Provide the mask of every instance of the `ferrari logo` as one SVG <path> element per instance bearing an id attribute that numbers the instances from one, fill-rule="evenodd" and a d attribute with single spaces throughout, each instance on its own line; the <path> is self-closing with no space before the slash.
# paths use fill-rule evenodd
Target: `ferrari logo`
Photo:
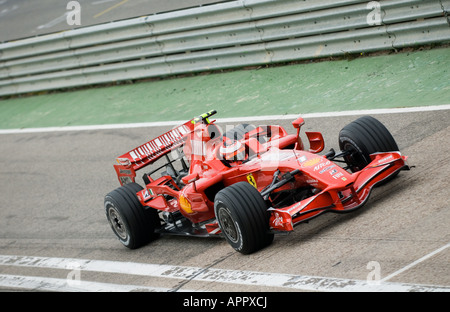
<path id="1" fill-rule="evenodd" d="M 247 177 L 247 179 L 249 183 L 250 184 L 254 187 L 257 188 L 256 180 L 255 179 L 253 175 L 252 174 L 248 174 Z"/>

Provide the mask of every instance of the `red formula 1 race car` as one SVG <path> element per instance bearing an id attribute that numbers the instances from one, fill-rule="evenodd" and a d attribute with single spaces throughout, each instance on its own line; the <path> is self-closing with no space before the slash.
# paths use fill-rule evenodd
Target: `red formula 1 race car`
<path id="1" fill-rule="evenodd" d="M 115 234 L 126 247 L 133 249 L 144 245 L 162 234 L 197 236 L 223 236 L 234 249 L 244 254 L 252 253 L 271 244 L 276 233 L 289 233 L 298 224 L 326 212 L 349 212 L 365 204 L 373 187 L 394 177 L 402 170 L 409 168 L 390 132 L 375 118 L 368 116 L 361 117 L 344 127 L 339 134 L 339 153 L 332 150 L 323 155 L 318 155 L 324 148 L 324 141 L 320 132 L 305 132 L 310 147 L 306 150 L 299 133 L 304 120 L 300 117 L 292 123 L 298 134 L 288 134 L 284 128 L 274 125 L 256 127 L 248 124 L 239 125 L 225 132 L 209 118 L 217 112 L 210 111 L 179 126 L 117 158 L 118 163 L 114 166 L 121 186 L 107 195 L 104 202 L 107 218 Z M 136 172 L 150 165 L 152 170 L 143 174 L 144 188 L 135 182 Z"/>

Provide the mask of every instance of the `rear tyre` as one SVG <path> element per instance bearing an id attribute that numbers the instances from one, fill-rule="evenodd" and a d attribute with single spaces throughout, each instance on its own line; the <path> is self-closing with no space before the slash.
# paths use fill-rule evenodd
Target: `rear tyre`
<path id="1" fill-rule="evenodd" d="M 131 249 L 135 249 L 145 245 L 158 236 L 155 231 L 160 225 L 159 217 L 156 210 L 150 209 L 144 209 L 138 200 L 136 193 L 144 188 L 135 183 L 131 183 L 122 186 L 111 192 L 106 195 L 104 201 L 105 211 L 107 219 L 114 233 L 123 245 Z"/>
<path id="2" fill-rule="evenodd" d="M 370 116 L 363 116 L 344 127 L 339 134 L 339 146 L 342 151 L 348 151 L 349 153 L 344 159 L 352 172 L 356 172 L 361 170 L 371 162 L 370 154 L 378 152 L 386 152 L 397 151 L 399 150 L 397 144 L 388 129 L 378 120 Z"/>
<path id="3" fill-rule="evenodd" d="M 247 182 L 239 182 L 228 187 L 218 192 L 215 198 L 215 214 L 221 230 L 229 244 L 237 251 L 243 254 L 249 254 L 257 251 L 271 244 L 274 237 L 273 233 L 269 233 L 269 215 L 266 204 L 259 192 Z"/>

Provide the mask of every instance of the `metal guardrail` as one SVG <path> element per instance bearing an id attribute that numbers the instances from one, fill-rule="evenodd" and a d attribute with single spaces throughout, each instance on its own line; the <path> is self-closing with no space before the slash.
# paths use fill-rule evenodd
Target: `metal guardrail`
<path id="1" fill-rule="evenodd" d="M 146 78 L 274 63 L 391 49 L 450 41 L 450 25 L 448 13 L 450 0 L 388 0 L 384 1 L 314 0 L 243 0 L 221 3 L 209 6 L 141 17 L 112 23 L 93 26 L 0 44 L 0 96 Z"/>

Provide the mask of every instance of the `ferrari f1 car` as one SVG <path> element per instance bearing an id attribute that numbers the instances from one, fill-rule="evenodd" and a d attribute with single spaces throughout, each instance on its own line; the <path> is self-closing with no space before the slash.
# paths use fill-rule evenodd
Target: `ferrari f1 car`
<path id="1" fill-rule="evenodd" d="M 247 124 L 241 124 L 225 132 L 209 118 L 217 112 L 210 111 L 175 128 L 117 158 L 117 162 L 114 166 L 121 186 L 106 195 L 104 202 L 107 218 L 115 234 L 123 245 L 131 249 L 145 245 L 162 234 L 168 234 L 207 237 L 222 235 L 234 249 L 244 254 L 255 252 L 271 244 L 276 233 L 291 233 L 296 225 L 326 212 L 350 212 L 365 204 L 374 186 L 392 179 L 402 170 L 409 169 L 406 156 L 402 156 L 394 139 L 385 126 L 373 117 L 364 116 L 345 126 L 339 133 L 339 151 L 332 150 L 322 155 L 318 154 L 324 150 L 324 140 L 321 132 L 304 132 L 310 144 L 307 150 L 299 134 L 304 121 L 301 116 L 291 123 L 298 133 L 290 134 L 281 126 L 272 125 L 255 127 Z M 151 169 L 142 175 L 144 187 L 136 182 L 136 172 L 149 166 Z"/>

